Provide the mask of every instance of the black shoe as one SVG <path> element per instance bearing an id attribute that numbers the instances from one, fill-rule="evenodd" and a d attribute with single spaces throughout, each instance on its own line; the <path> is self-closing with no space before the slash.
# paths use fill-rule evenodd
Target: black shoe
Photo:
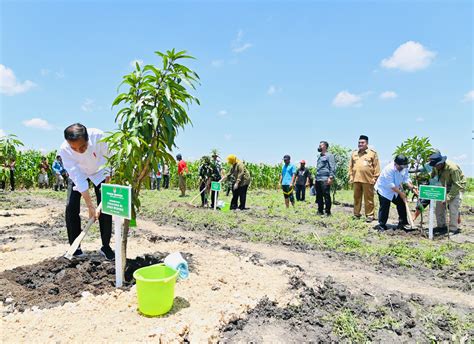
<path id="1" fill-rule="evenodd" d="M 387 230 L 387 227 L 379 224 L 373 227 L 373 228 L 379 232 L 383 232 L 383 231 Z"/>
<path id="2" fill-rule="evenodd" d="M 82 248 L 79 248 L 74 252 L 73 257 L 78 258 L 82 258 L 86 256 L 81 249 Z"/>
<path id="3" fill-rule="evenodd" d="M 366 223 L 370 223 L 374 221 L 374 217 L 372 216 L 367 216 L 366 219 Z"/>
<path id="4" fill-rule="evenodd" d="M 399 223 L 397 227 L 397 229 L 408 231 L 411 230 L 411 226 L 409 224 L 405 224 Z"/>
<path id="5" fill-rule="evenodd" d="M 99 251 L 100 254 L 105 257 L 106 260 L 114 260 L 115 258 L 115 254 L 111 248 L 109 247 L 111 246 L 103 246 Z"/>
<path id="6" fill-rule="evenodd" d="M 326 217 L 328 217 L 332 216 L 332 215 L 329 211 L 327 214 L 326 212 Z"/>

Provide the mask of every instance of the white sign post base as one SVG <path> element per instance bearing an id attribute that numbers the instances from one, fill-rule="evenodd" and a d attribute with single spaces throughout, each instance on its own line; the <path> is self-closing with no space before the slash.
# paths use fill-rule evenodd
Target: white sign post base
<path id="1" fill-rule="evenodd" d="M 121 248 L 122 240 L 122 226 L 125 220 L 121 217 L 113 216 L 115 235 L 115 266 L 116 284 L 116 288 L 121 288 L 123 285 L 122 274 L 123 276 L 122 265 L 123 260 Z"/>
<path id="2" fill-rule="evenodd" d="M 430 200 L 430 204 L 429 219 L 429 239 L 432 240 L 433 240 L 433 236 L 434 218 L 434 214 L 436 203 L 436 201 L 432 200 Z"/>

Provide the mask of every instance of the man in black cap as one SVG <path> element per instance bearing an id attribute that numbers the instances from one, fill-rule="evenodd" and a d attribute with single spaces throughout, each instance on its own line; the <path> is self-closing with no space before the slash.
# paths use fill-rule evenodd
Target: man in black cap
<path id="1" fill-rule="evenodd" d="M 363 199 L 364 197 L 366 221 L 371 223 L 374 219 L 374 186 L 380 173 L 380 169 L 378 156 L 375 151 L 368 147 L 369 138 L 365 135 L 361 135 L 358 142 L 358 150 L 353 151 L 351 157 L 349 165 L 349 180 L 352 185 L 353 183 L 354 197 L 354 217 L 358 219 L 361 218 L 362 197 Z"/>
<path id="2" fill-rule="evenodd" d="M 406 200 L 406 195 L 403 189 L 403 184 L 407 184 L 410 189 L 416 194 L 418 194 L 417 190 L 413 185 L 409 177 L 408 170 L 407 168 L 409 163 L 408 159 L 403 155 L 397 155 L 394 161 L 388 164 L 383 170 L 375 185 L 379 199 L 379 203 L 380 205 L 378 217 L 379 224 L 375 228 L 379 230 L 386 230 L 387 228 L 386 224 L 388 219 L 391 202 L 396 205 L 399 218 L 398 229 L 405 229 L 408 224 L 408 220 L 407 216 L 411 216 L 411 214 L 407 214 L 407 209 L 405 204 Z"/>
<path id="3" fill-rule="evenodd" d="M 446 187 L 446 200 L 449 210 L 449 231 L 456 233 L 459 231 L 458 226 L 459 210 L 461 206 L 462 198 L 462 193 L 464 192 L 466 184 L 466 180 L 460 167 L 456 164 L 448 160 L 447 161 L 447 156 L 443 156 L 438 150 L 429 157 L 429 165 L 433 167 L 432 175 L 431 176 L 438 185 Z M 446 228 L 447 223 L 446 218 L 446 202 L 437 202 L 435 210 L 438 228 Z"/>

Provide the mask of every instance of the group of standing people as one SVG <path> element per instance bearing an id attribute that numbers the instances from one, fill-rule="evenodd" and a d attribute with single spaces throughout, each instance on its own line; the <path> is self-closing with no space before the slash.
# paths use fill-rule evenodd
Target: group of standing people
<path id="1" fill-rule="evenodd" d="M 418 197 L 418 189 L 411 180 L 409 174 L 409 159 L 403 155 L 397 155 L 394 160 L 381 170 L 377 152 L 369 147 L 369 137 L 361 134 L 358 141 L 358 149 L 352 152 L 348 168 L 349 181 L 353 188 L 353 197 L 354 201 L 353 218 L 362 220 L 362 203 L 364 203 L 365 222 L 370 223 L 375 220 L 375 206 L 374 197 L 376 192 L 379 200 L 378 223 L 374 228 L 380 231 L 386 230 L 391 203 L 396 204 L 399 219 L 397 228 L 408 229 L 408 216 L 412 216 L 408 209 L 405 187 L 411 190 Z M 292 163 L 289 154 L 283 157 L 283 164 L 279 181 L 284 197 L 286 207 L 289 208 L 290 203 L 294 206 L 296 202 L 292 191 L 296 191 L 296 201 L 305 201 L 305 191 L 308 186 L 314 188 L 319 215 L 331 216 L 331 186 L 335 180 L 336 166 L 334 155 L 328 152 L 329 144 L 325 141 L 321 141 L 318 149 L 319 153 L 314 181 L 305 161 L 301 160 L 298 170 Z M 430 184 L 446 187 L 447 194 L 445 202 L 436 202 L 436 215 L 438 227 L 457 233 L 460 220 L 459 211 L 466 181 L 462 172 L 458 165 L 450 161 L 437 150 L 429 157 L 429 164 L 423 168 L 429 169 L 431 175 Z M 446 214 L 449 213 L 449 222 L 447 225 Z M 422 207 L 428 204 L 424 203 Z"/>
<path id="2" fill-rule="evenodd" d="M 318 148 L 319 155 L 317 160 L 316 173 L 313 179 L 310 172 L 306 165 L 305 160 L 300 161 L 298 170 L 291 162 L 291 158 L 288 154 L 283 157 L 283 163 L 282 170 L 279 181 L 279 184 L 283 192 L 286 207 L 289 208 L 290 203 L 294 206 L 296 202 L 292 191 L 296 191 L 296 201 L 306 201 L 306 188 L 310 186 L 316 195 L 316 202 L 318 206 L 318 214 L 323 215 L 330 216 L 332 204 L 331 193 L 331 185 L 335 182 L 336 167 L 336 163 L 334 155 L 328 152 L 329 144 L 327 141 L 321 141 Z"/>
<path id="3" fill-rule="evenodd" d="M 150 189 L 153 190 L 160 190 L 162 186 L 165 190 L 169 188 L 169 167 L 167 163 L 163 164 L 163 168 L 161 164 L 162 163 L 158 163 L 156 169 L 151 171 L 149 175 L 150 179 Z"/>

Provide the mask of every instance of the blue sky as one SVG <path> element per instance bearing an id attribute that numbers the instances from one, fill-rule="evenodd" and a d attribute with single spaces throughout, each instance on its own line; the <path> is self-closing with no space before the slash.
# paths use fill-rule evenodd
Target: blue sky
<path id="1" fill-rule="evenodd" d="M 247 161 L 279 163 L 284 154 L 290 154 L 294 161 L 304 159 L 315 164 L 318 141 L 323 140 L 355 148 L 359 134 L 367 134 L 385 164 L 395 148 L 404 139 L 415 135 L 429 136 L 433 144 L 451 159 L 459 163 L 467 175 L 473 176 L 473 151 L 472 128 L 474 96 L 473 74 L 473 4 L 469 1 L 419 2 L 299 1 L 191 2 L 49 1 L 1 1 L 0 107 L 1 111 L 0 133 L 15 133 L 29 147 L 48 150 L 57 148 L 62 141 L 62 128 L 76 121 L 105 130 L 113 129 L 116 110 L 110 108 L 122 76 L 131 70 L 131 61 L 140 60 L 146 64 L 159 62 L 153 51 L 173 48 L 186 50 L 198 59 L 189 64 L 200 75 L 202 84 L 195 93 L 203 105 L 191 107 L 190 114 L 193 124 L 180 133 L 177 143 L 184 157 L 194 159 L 217 147 L 223 156 L 232 153 Z"/>

